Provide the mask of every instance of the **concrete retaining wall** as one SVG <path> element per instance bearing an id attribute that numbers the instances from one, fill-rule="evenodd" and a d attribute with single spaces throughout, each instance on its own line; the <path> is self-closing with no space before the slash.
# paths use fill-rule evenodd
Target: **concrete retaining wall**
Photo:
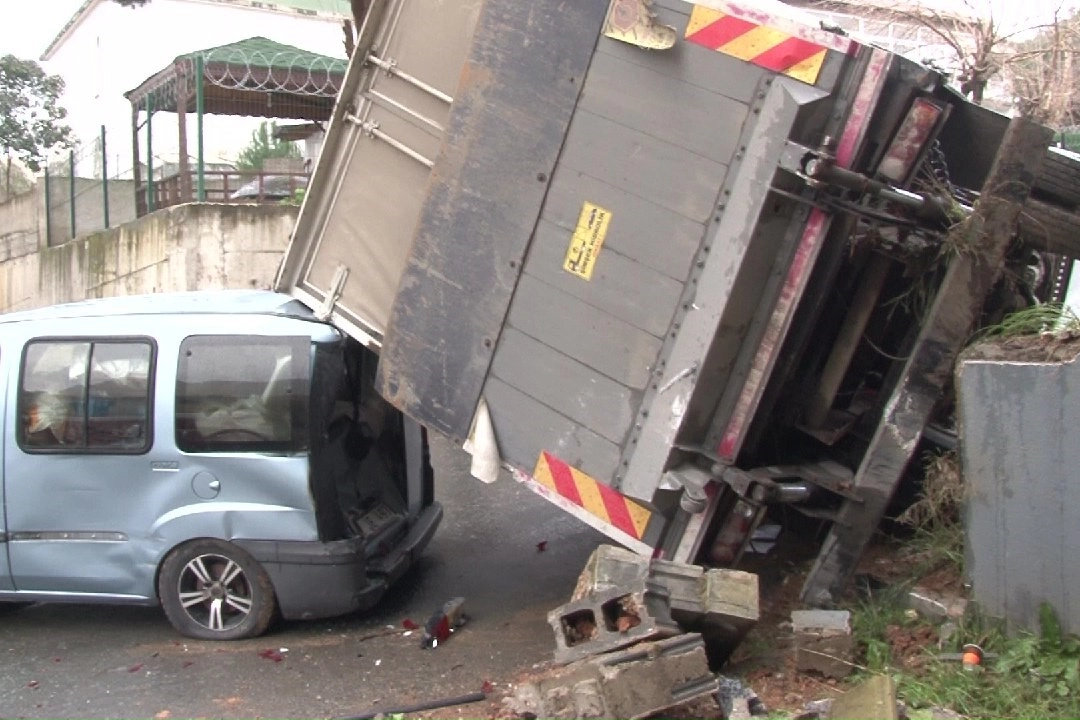
<path id="1" fill-rule="evenodd" d="M 43 244 L 44 226 L 44 206 L 40 184 L 27 192 L 13 196 L 0 203 L 0 263 L 34 252 Z"/>
<path id="2" fill-rule="evenodd" d="M 123 226 L 85 236 L 56 247 L 41 247 L 39 252 L 0 260 L 0 313 L 95 297 L 200 289 L 269 288 L 294 225 L 298 207 L 280 205 L 187 204 L 163 209 Z"/>
<path id="3" fill-rule="evenodd" d="M 1080 360 L 1068 362 L 1037 362 L 990 360 L 964 360 L 958 376 L 963 468 L 970 495 L 967 505 L 966 571 L 972 584 L 973 599 L 991 616 L 1005 619 L 1010 629 L 1038 630 L 1039 603 L 1047 600 L 1055 609 L 1065 632 L 1080 633 L 1080 479 Z"/>

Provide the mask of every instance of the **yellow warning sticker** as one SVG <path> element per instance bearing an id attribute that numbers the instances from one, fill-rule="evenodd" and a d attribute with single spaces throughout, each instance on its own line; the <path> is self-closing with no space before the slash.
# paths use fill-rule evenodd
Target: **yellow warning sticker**
<path id="1" fill-rule="evenodd" d="M 599 253 L 606 236 L 611 217 L 610 211 L 586 201 L 583 206 L 562 267 L 567 271 L 586 280 L 590 280 Z"/>

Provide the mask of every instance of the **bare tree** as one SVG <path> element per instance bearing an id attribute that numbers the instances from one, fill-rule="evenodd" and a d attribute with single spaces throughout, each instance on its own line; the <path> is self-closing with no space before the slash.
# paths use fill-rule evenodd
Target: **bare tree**
<path id="1" fill-rule="evenodd" d="M 1077 89 L 1079 81 L 1076 57 L 1080 49 L 1080 18 L 1073 14 L 1065 18 L 1058 9 L 1051 23 L 1040 28 L 1034 36 L 1014 45 L 1007 57 L 1005 73 L 1012 89 L 1019 113 L 1055 128 L 1076 124 L 1079 96 Z"/>
<path id="2" fill-rule="evenodd" d="M 945 3 L 933 0 L 916 0 L 889 5 L 885 3 L 857 3 L 852 0 L 788 0 L 812 9 L 858 15 L 865 22 L 888 28 L 889 37 L 906 39 L 915 52 L 929 51 L 933 43 L 943 56 L 918 58 L 952 74 L 961 92 L 977 104 L 983 104 L 989 82 L 1000 76 L 1014 95 L 1015 109 L 1032 119 L 1055 127 L 1070 122 L 1079 103 L 1075 89 L 1080 80 L 1075 59 L 1080 33 L 1080 22 L 1076 16 L 1064 17 L 1061 8 L 1044 22 L 1005 26 L 996 14 L 992 0 L 965 0 L 948 4 L 949 10 L 942 10 Z"/>

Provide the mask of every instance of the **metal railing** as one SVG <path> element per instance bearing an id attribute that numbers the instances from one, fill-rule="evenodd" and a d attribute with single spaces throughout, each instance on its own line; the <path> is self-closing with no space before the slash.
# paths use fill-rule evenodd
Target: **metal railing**
<path id="1" fill-rule="evenodd" d="M 275 203 L 298 200 L 309 179 L 309 173 L 264 171 L 258 172 L 224 171 L 204 171 L 204 201 L 222 203 Z M 179 172 L 154 180 L 149 196 L 152 200 L 152 207 L 140 208 L 145 213 L 195 200 L 196 171 L 185 173 Z M 147 198 L 147 183 L 143 182 L 136 190 L 136 197 Z"/>

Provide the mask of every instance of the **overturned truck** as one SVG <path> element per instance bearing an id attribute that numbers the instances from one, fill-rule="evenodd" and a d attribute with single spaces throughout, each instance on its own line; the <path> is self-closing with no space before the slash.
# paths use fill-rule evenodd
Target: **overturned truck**
<path id="1" fill-rule="evenodd" d="M 1076 162 L 1047 148 L 1049 134 L 1027 126 L 1028 150 L 1001 161 L 1009 119 L 966 102 L 937 73 L 906 58 L 821 27 L 784 4 L 762 0 L 573 0 L 372 0 L 277 284 L 379 352 L 378 389 L 387 400 L 432 430 L 468 444 L 477 474 L 491 480 L 500 468 L 633 551 L 682 562 L 734 567 L 769 506 L 780 503 L 832 526 L 803 594 L 810 603 L 827 604 L 844 585 L 924 435 L 949 442 L 948 368 L 973 325 L 1029 303 L 1060 297 L 1075 248 Z M 1005 206 L 1025 211 L 1015 238 L 1015 214 L 984 225 L 995 251 L 957 241 L 956 224 L 974 213 L 993 172 L 1018 176 Z M 955 266 L 974 257 L 983 264 L 958 275 Z"/>

